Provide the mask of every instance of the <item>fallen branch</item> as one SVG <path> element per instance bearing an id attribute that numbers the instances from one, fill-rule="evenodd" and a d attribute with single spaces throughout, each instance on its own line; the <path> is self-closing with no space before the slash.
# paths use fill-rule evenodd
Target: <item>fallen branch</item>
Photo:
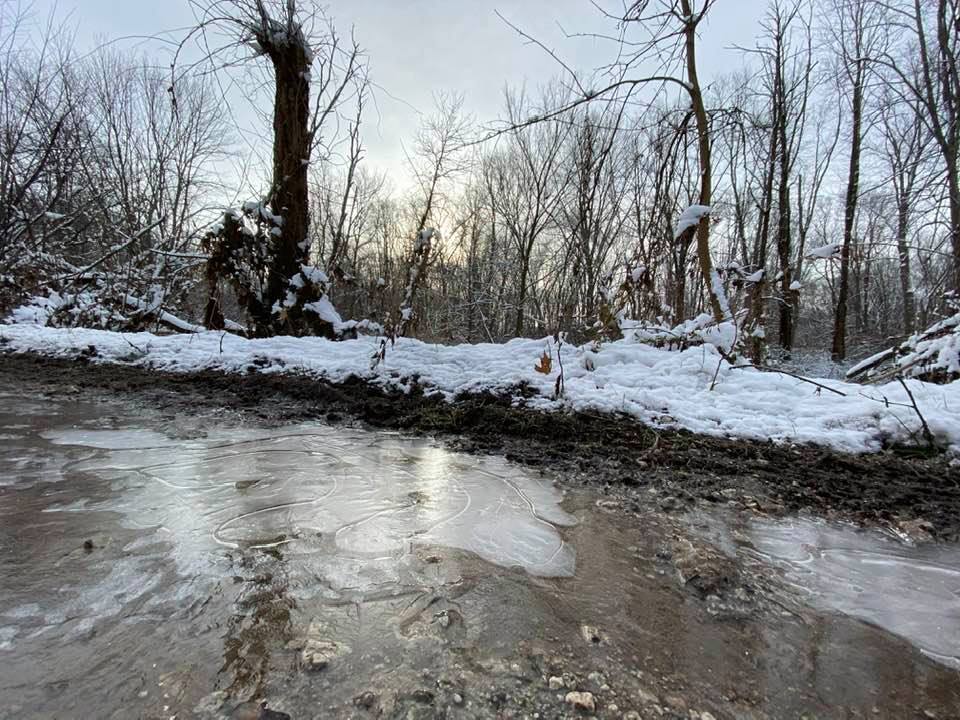
<path id="1" fill-rule="evenodd" d="M 129 237 L 128 241 L 112 249 L 104 255 L 92 263 L 76 272 L 66 285 L 64 289 L 71 287 L 76 281 L 114 256 L 130 247 L 153 229 L 165 221 L 163 217 L 152 224 L 144 228 L 133 236 Z"/>
<path id="2" fill-rule="evenodd" d="M 126 305 L 146 315 L 152 315 L 161 323 L 180 332 L 189 333 L 205 332 L 207 330 L 203 326 L 190 323 L 160 308 L 159 306 L 151 308 L 146 302 L 134 296 L 128 294 L 123 298 Z"/>

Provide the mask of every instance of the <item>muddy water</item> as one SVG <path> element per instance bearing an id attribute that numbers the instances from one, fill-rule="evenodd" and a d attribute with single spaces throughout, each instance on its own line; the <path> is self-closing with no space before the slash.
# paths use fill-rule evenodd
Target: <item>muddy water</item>
<path id="1" fill-rule="evenodd" d="M 239 718 L 263 701 L 294 718 L 574 716 L 564 696 L 570 690 L 592 691 L 598 716 L 686 717 L 708 710 L 715 717 L 960 717 L 960 673 L 955 669 L 960 558 L 952 548 L 916 549 L 823 523 L 763 523 L 713 512 L 693 521 L 646 510 L 627 515 L 619 500 L 557 489 L 551 480 L 496 458 L 454 454 L 429 441 L 317 424 L 278 429 L 238 427 L 211 417 L 165 416 L 108 399 L 78 403 L 6 392 L 0 404 L 0 717 Z"/>

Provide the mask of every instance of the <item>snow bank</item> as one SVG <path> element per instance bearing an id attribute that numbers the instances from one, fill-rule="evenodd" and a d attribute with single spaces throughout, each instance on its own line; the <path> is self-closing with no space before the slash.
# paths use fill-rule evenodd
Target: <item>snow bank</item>
<path id="1" fill-rule="evenodd" d="M 370 370 L 370 358 L 378 348 L 379 338 L 364 337 L 339 343 L 318 338 L 247 339 L 217 332 L 161 336 L 148 333 L 118 333 L 86 329 L 47 328 L 31 324 L 0 325 L 0 344 L 4 350 L 72 357 L 94 345 L 97 351 L 96 362 L 119 363 L 175 372 L 218 370 L 230 373 L 300 371 L 335 382 L 357 375 L 379 385 L 408 389 L 414 374 L 427 389 L 449 399 L 461 392 L 510 390 L 522 382 L 541 393 L 526 403 L 540 409 L 571 409 L 623 413 L 655 426 L 680 428 L 711 435 L 788 442 L 815 443 L 848 452 L 876 451 L 886 442 L 910 442 L 920 423 L 910 405 L 899 382 L 870 388 L 828 379 L 818 381 L 847 395 L 836 395 L 786 375 L 732 368 L 708 345 L 677 351 L 662 350 L 630 339 L 607 343 L 597 353 L 586 347 L 563 346 L 566 396 L 551 400 L 559 364 L 547 376 L 533 370 L 547 341 L 519 339 L 502 344 L 440 346 L 401 337 L 376 369 Z M 933 433 L 956 453 L 960 452 L 960 383 L 936 385 L 910 380 L 911 389 Z"/>

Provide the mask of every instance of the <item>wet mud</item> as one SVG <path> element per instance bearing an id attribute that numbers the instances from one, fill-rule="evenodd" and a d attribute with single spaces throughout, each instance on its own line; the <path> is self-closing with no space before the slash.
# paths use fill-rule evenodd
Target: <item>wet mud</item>
<path id="1" fill-rule="evenodd" d="M 627 483 L 623 466 L 597 471 L 600 462 L 630 461 L 628 448 L 600 453 L 596 428 L 570 440 L 569 458 L 536 463 L 522 453 L 545 452 L 556 443 L 522 438 L 504 419 L 499 447 L 516 460 L 450 449 L 455 444 L 492 451 L 493 430 L 431 440 L 396 431 L 407 421 L 350 423 L 344 404 L 325 403 L 334 418 L 278 390 L 242 406 L 243 382 L 161 379 L 150 384 L 138 373 L 73 370 L 71 366 L 0 357 L 0 436 L 0 718 L 526 718 L 681 718 L 692 720 L 755 718 L 960 718 L 960 672 L 953 644 L 960 621 L 960 554 L 941 526 L 882 522 L 866 533 L 807 503 L 800 514 L 752 481 L 717 475 L 715 500 L 650 462 L 635 466 Z M 490 400 L 497 411 L 521 424 L 524 414 Z M 575 464 L 576 446 L 585 448 L 586 467 Z"/>
<path id="2" fill-rule="evenodd" d="M 86 357 L 70 360 L 0 353 L 0 384 L 73 397 L 118 393 L 134 402 L 170 415 L 199 414 L 216 423 L 277 425 L 316 420 L 441 437 L 449 447 L 470 452 L 498 454 L 530 467 L 547 469 L 573 482 L 621 497 L 659 495 L 664 510 L 681 510 L 701 501 L 723 506 L 733 505 L 779 516 L 806 510 L 828 517 L 891 530 L 911 538 L 960 541 L 960 462 L 919 448 L 896 447 L 874 454 L 856 456 L 805 445 L 786 445 L 700 436 L 682 431 L 648 427 L 626 417 L 559 412 L 542 414 L 491 394 L 463 396 L 452 403 L 418 392 L 389 392 L 360 380 L 335 385 L 298 375 L 163 374 L 115 365 L 99 366 Z"/>

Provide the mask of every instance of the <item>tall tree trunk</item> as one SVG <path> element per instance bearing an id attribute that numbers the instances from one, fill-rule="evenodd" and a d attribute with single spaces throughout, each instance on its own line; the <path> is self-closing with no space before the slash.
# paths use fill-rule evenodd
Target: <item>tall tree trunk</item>
<path id="1" fill-rule="evenodd" d="M 267 286 L 263 304 L 268 312 L 275 302 L 283 302 L 291 278 L 299 272 L 301 264 L 309 264 L 308 226 L 309 222 L 307 171 L 311 148 L 311 139 L 309 123 L 310 110 L 309 61 L 304 44 L 295 41 L 266 45 L 268 39 L 260 42 L 266 47 L 275 71 L 273 174 L 270 203 L 273 214 L 283 217 L 281 233 L 273 238 L 272 263 L 268 270 Z"/>
<path id="2" fill-rule="evenodd" d="M 697 126 L 700 175 L 700 191 L 699 204 L 709 206 L 712 200 L 712 177 L 711 144 L 709 132 L 709 125 L 697 72 L 695 45 L 697 23 L 693 19 L 690 0 L 681 0 L 681 9 L 686 21 L 684 32 L 688 90 Z M 713 267 L 709 244 L 710 224 L 708 219 L 699 222 L 696 233 L 698 257 L 712 315 L 717 322 L 721 322 L 729 316 L 729 308 L 725 306 L 718 276 Z"/>
<path id="3" fill-rule="evenodd" d="M 845 204 L 843 244 L 841 249 L 840 276 L 838 291 L 838 300 L 835 313 L 831 355 L 835 363 L 846 359 L 847 304 L 849 289 L 850 258 L 853 239 L 859 190 L 859 175 L 860 167 L 863 94 L 863 58 L 856 58 L 857 68 L 855 73 L 852 103 L 852 137 Z"/>
<path id="4" fill-rule="evenodd" d="M 960 170 L 957 166 L 957 147 L 951 149 L 952 161 L 947 162 L 948 170 L 948 195 L 950 215 L 953 281 L 951 289 L 955 292 L 956 296 L 960 298 Z"/>
<path id="5" fill-rule="evenodd" d="M 791 267 L 791 214 L 789 178 L 790 168 L 790 152 L 787 142 L 786 123 L 786 109 L 781 95 L 777 102 L 781 106 L 778 115 L 777 132 L 779 136 L 780 154 L 780 172 L 778 194 L 778 214 L 777 243 L 780 279 L 779 336 L 779 342 L 782 348 L 788 351 L 792 348 L 793 338 L 793 308 L 790 303 L 792 278 Z M 777 77 L 781 90 L 783 81 L 781 69 L 778 62 Z"/>
<path id="6" fill-rule="evenodd" d="M 529 260 L 532 249 L 532 242 L 526 245 L 525 252 L 521 258 L 521 264 L 518 291 L 518 296 L 514 329 L 514 337 L 521 337 L 523 332 L 524 320 L 524 306 L 526 301 L 527 291 L 527 283 L 529 271 Z"/>

